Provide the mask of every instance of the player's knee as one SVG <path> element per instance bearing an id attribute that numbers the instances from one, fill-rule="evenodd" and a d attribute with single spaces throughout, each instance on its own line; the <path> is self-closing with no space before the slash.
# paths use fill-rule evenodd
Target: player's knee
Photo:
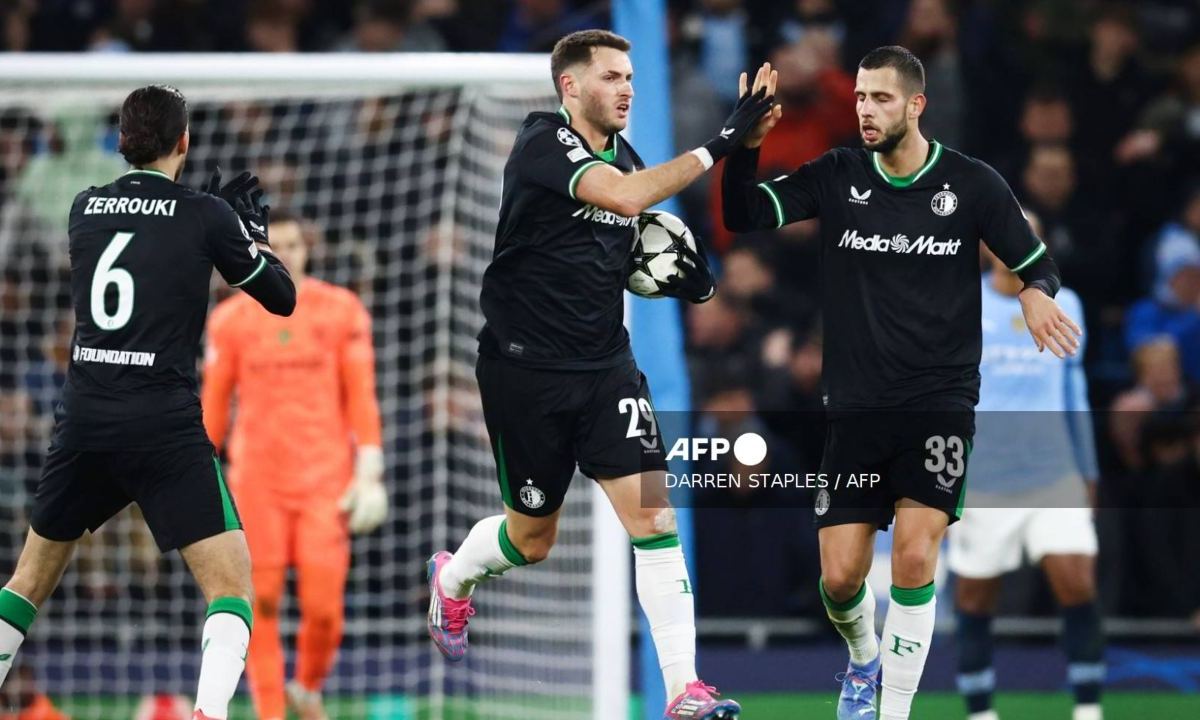
<path id="1" fill-rule="evenodd" d="M 1061 578 L 1056 589 L 1057 599 L 1060 605 L 1069 607 L 1092 602 L 1095 598 L 1096 591 L 1094 583 L 1090 575 L 1083 573 L 1077 573 L 1065 578 Z"/>
<path id="2" fill-rule="evenodd" d="M 936 558 L 929 543 L 921 541 L 912 541 L 896 547 L 893 552 L 892 558 L 894 580 L 900 581 L 895 583 L 904 587 L 914 587 L 927 582 L 933 575 Z"/>
<path id="3" fill-rule="evenodd" d="M 961 612 L 975 616 L 993 615 L 995 611 L 995 599 L 987 592 L 974 583 L 961 581 L 956 585 L 955 598 L 955 606 Z"/>
<path id="4" fill-rule="evenodd" d="M 539 524 L 528 527 L 520 527 L 516 528 L 510 523 L 508 527 L 509 537 L 515 547 L 528 564 L 534 564 L 547 559 L 556 541 L 557 535 L 557 523 Z"/>
<path id="5" fill-rule="evenodd" d="M 675 512 L 673 508 L 639 508 L 634 515 L 625 521 L 633 538 L 641 538 L 670 533 L 677 532 L 677 525 Z"/>
<path id="6" fill-rule="evenodd" d="M 852 566 L 850 563 L 833 563 L 831 567 L 822 568 L 821 582 L 827 595 L 836 602 L 844 602 L 853 598 L 862 587 L 865 581 L 866 571 Z"/>

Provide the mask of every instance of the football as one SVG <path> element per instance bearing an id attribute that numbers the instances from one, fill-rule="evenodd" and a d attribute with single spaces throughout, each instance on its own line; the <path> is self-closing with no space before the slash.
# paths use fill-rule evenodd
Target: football
<path id="1" fill-rule="evenodd" d="M 677 262 L 682 255 L 682 248 L 686 246 L 695 251 L 697 246 L 691 231 L 680 218 L 663 211 L 647 211 L 640 215 L 637 222 L 637 231 L 632 250 L 632 270 L 627 281 L 627 288 L 636 295 L 648 298 L 663 298 L 661 284 L 678 273 Z"/>

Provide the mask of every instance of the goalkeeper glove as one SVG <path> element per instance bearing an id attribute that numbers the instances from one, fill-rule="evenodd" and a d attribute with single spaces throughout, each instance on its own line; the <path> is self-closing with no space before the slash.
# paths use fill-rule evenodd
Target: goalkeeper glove
<path id="1" fill-rule="evenodd" d="M 340 500 L 339 505 L 340 509 L 348 514 L 349 527 L 352 533 L 357 534 L 372 531 L 381 525 L 388 515 L 389 505 L 388 494 L 382 480 L 384 466 L 382 449 L 377 446 L 359 446 L 357 453 L 352 482 Z"/>
<path id="2" fill-rule="evenodd" d="M 252 240 L 269 246 L 268 231 L 270 206 L 261 204 L 263 189 L 256 189 L 252 192 L 244 192 L 236 198 L 233 206 L 235 211 L 246 227 Z"/>
<path id="3" fill-rule="evenodd" d="M 715 295 L 715 279 L 703 254 L 697 252 L 686 244 L 681 244 L 679 251 L 682 256 L 676 262 L 679 273 L 662 282 L 661 291 L 664 296 L 688 300 L 693 303 L 703 303 Z"/>
<path id="4" fill-rule="evenodd" d="M 235 207 L 235 203 L 240 196 L 253 190 L 258 184 L 258 178 L 246 170 L 223 186 L 221 184 L 222 173 L 218 166 L 212 174 L 206 184 L 201 188 L 202 192 L 219 197 L 227 202 L 231 207 Z"/>
<path id="5" fill-rule="evenodd" d="M 767 96 L 765 87 L 752 94 L 748 91 L 740 97 L 737 104 L 717 135 L 702 146 L 710 155 L 714 163 L 725 157 L 737 147 L 745 136 L 774 105 L 774 96 Z"/>

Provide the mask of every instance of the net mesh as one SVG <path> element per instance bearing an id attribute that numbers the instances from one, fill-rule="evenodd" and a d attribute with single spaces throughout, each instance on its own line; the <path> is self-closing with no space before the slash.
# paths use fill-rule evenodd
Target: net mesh
<path id="1" fill-rule="evenodd" d="M 197 188 L 218 163 L 229 174 L 247 168 L 259 174 L 272 206 L 291 208 L 312 221 L 321 236 L 310 266 L 311 274 L 357 291 L 373 315 L 378 384 L 393 513 L 381 531 L 355 539 L 346 605 L 346 638 L 326 691 L 334 717 L 525 718 L 591 717 L 591 494 L 578 487 L 567 500 L 554 562 L 526 569 L 480 590 L 470 658 L 464 666 L 445 667 L 426 639 L 424 561 L 434 549 L 454 548 L 476 520 L 501 508 L 473 373 L 480 279 L 491 254 L 502 170 L 517 127 L 527 111 L 553 108 L 554 97 L 542 83 L 485 86 L 344 89 L 305 97 L 303 89 L 248 100 L 233 87 L 190 94 L 192 150 L 182 182 Z M 54 400 L 68 357 L 71 326 L 66 258 L 66 216 L 73 195 L 88 185 L 106 183 L 126 168 L 115 150 L 118 95 L 66 80 L 38 91 L 6 94 L 0 101 L 0 536 L 0 570 L 10 573 L 27 527 L 27 512 L 50 431 Z M 160 557 L 135 508 L 129 508 L 82 544 L 78 558 L 35 625 L 13 676 L 50 691 L 75 719 L 135 717 L 137 698 L 154 693 L 194 693 L 204 603 L 177 554 Z M 298 610 L 291 599 L 282 607 L 285 642 L 293 646 Z M 232 717 L 253 717 L 243 698 Z M 217 280 L 214 301 L 231 291 Z"/>

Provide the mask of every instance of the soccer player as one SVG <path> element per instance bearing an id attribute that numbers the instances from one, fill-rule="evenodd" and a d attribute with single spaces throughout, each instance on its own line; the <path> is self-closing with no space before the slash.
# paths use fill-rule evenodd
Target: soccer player
<path id="1" fill-rule="evenodd" d="M 228 442 L 230 489 L 246 517 L 246 535 L 251 557 L 257 627 L 249 647 L 248 676 L 259 719 L 283 720 L 289 703 L 302 720 L 325 719 L 320 690 L 333 664 L 342 637 L 345 586 L 350 563 L 350 533 L 370 532 L 384 521 L 389 505 L 383 482 L 380 417 L 376 396 L 370 316 L 354 293 L 304 274 L 309 248 L 299 218 L 275 212 L 269 229 L 274 250 L 290 271 L 297 287 L 297 306 L 290 318 L 272 316 L 243 294 L 220 302 L 209 319 L 202 399 L 207 435 L 218 448 L 226 443 L 231 400 L 236 392 L 236 416 Z M 295 680 L 286 685 L 278 615 L 288 567 L 296 568 L 300 613 Z"/>
<path id="2" fill-rule="evenodd" d="M 188 111 L 184 95 L 168 86 L 147 86 L 130 93 L 120 109 L 120 150 L 133 169 L 107 185 L 79 192 L 70 211 L 69 236 L 72 299 L 76 323 L 70 362 L 57 413 L 55 431 L 35 496 L 29 534 L 14 574 L 0 595 L 0 683 L 39 609 L 57 586 L 78 540 L 130 503 L 137 502 L 161 551 L 179 549 L 209 604 L 200 647 L 202 656 L 194 720 L 224 720 L 242 672 L 253 620 L 249 555 L 240 520 L 203 427 L 195 370 L 214 266 L 230 284 L 243 289 L 272 313 L 290 315 L 295 304 L 295 288 L 285 268 L 269 249 L 266 222 L 269 208 L 260 205 L 256 179 L 246 173 L 222 187 L 216 174 L 208 186 L 218 197 L 176 184 L 189 150 Z"/>
<path id="3" fill-rule="evenodd" d="M 628 40 L 606 31 L 588 29 L 560 38 L 551 55 L 551 74 L 562 105 L 556 112 L 532 112 L 522 125 L 504 171 L 503 194 L 493 260 L 484 273 L 481 304 L 487 323 L 481 333 L 477 373 L 485 418 L 497 466 L 504 512 L 479 520 L 455 553 L 437 552 L 429 562 L 430 591 L 429 632 L 442 654 L 460 661 L 467 650 L 467 620 L 474 612 L 470 599 L 477 584 L 517 567 L 545 560 L 555 542 L 560 507 L 576 467 L 600 483 L 633 541 L 638 599 L 650 623 L 669 698 L 667 718 L 736 717 L 741 708 L 696 678 L 693 596 L 673 516 L 664 494 L 665 455 L 646 380 L 635 364 L 623 319 L 623 299 L 638 214 L 687 186 L 728 153 L 774 104 L 764 91 L 743 97 L 718 134 L 702 147 L 647 170 L 619 131 L 627 126 L 633 95 Z M 688 251 L 668 295 L 702 303 L 716 292 L 713 278 L 702 255 Z"/>
<path id="4" fill-rule="evenodd" d="M 1098 543 L 1089 505 L 1098 473 L 1084 371 L 1077 358 L 1063 363 L 1029 348 L 1018 296 L 1024 283 L 991 253 L 984 252 L 992 268 L 982 284 L 982 321 L 983 343 L 977 444 L 972 462 L 970 502 L 949 532 L 948 566 L 958 576 L 955 591 L 959 661 L 958 687 L 965 699 L 970 720 L 998 720 L 991 701 L 995 685 L 991 628 L 1001 587 L 1001 575 L 1019 568 L 1024 554 L 1041 567 L 1063 612 L 1062 643 L 1068 659 L 1068 676 L 1075 698 L 1074 720 L 1100 720 L 1104 640 L 1095 594 L 1095 565 Z M 1083 317 L 1079 296 L 1064 286 L 1057 300 L 1072 317 Z"/>
<path id="5" fill-rule="evenodd" d="M 917 123 L 926 106 L 923 66 L 909 50 L 891 45 L 871 51 L 860 62 L 855 88 L 862 149 L 834 149 L 790 174 L 756 185 L 758 147 L 780 115 L 772 112 L 726 162 L 723 184 L 725 225 L 734 232 L 770 228 L 813 217 L 820 217 L 824 338 L 824 395 L 829 420 L 821 470 L 827 482 L 814 499 L 822 574 L 819 591 L 832 621 L 851 649 L 838 706 L 838 718 L 877 718 L 874 704 L 881 664 L 883 683 L 878 715 L 889 720 L 908 718 L 933 634 L 935 592 L 933 580 L 939 545 L 949 523 L 959 517 L 979 387 L 980 337 L 980 238 L 1022 279 L 1019 301 L 1025 322 L 1037 345 L 1063 357 L 1076 351 L 1079 329 L 1052 299 L 1060 285 L 1056 266 L 1031 230 L 1005 181 L 987 165 L 923 137 Z M 874 597 L 863 583 L 872 561 L 875 532 L 893 523 L 892 587 L 882 646 L 875 634 Z M 752 86 L 772 91 L 778 75 L 764 66 Z"/>

